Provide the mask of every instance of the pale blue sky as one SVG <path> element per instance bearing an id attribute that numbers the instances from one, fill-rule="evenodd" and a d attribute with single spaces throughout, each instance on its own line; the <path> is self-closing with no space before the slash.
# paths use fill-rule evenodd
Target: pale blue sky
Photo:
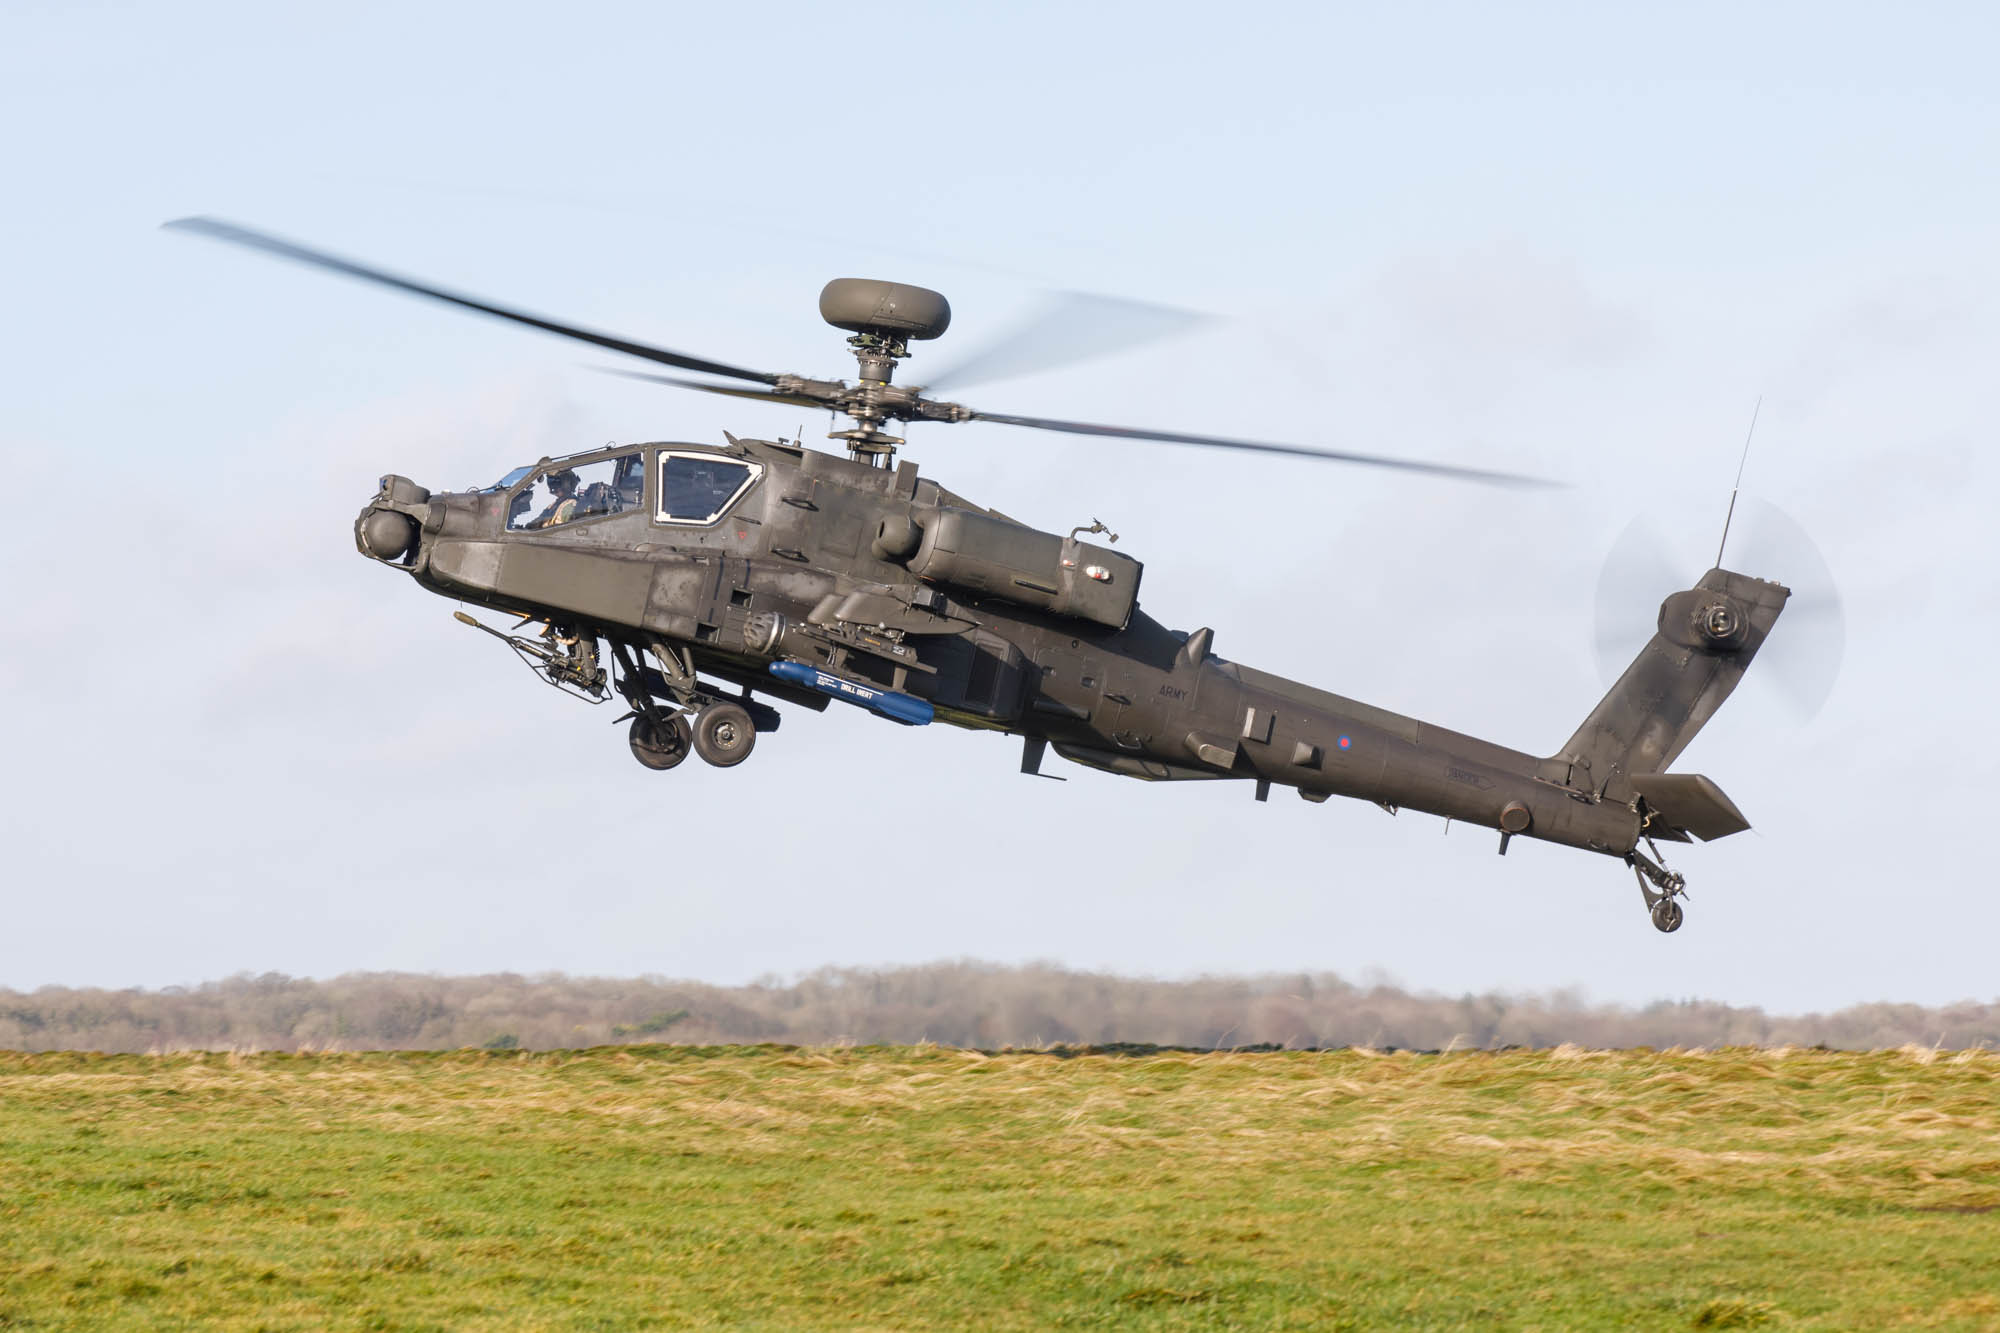
<path id="1" fill-rule="evenodd" d="M 4 453 L 16 515 L 0 540 L 13 624 L 0 657 L 8 875 L 0 983 L 180 984 L 241 969 L 650 972 L 726 981 L 832 963 L 1044 958 L 1151 974 L 1327 967 L 1449 991 L 1570 986 L 1627 1002 L 1694 994 L 1796 1010 L 1869 999 L 1993 998 L 2000 915 L 1981 834 L 2000 787 L 1992 664 L 2000 647 L 2000 584 L 1992 549 L 2000 122 L 1990 70 L 1997 25 L 1985 6 L 1370 7 L 1142 5 L 851 10 L 818 6 L 10 6 L 0 18 Z M 156 230 L 187 213 L 216 213 L 568 318 L 742 364 L 839 374 L 845 353 L 812 304 L 829 276 L 889 276 L 946 290 L 957 315 L 941 364 L 1054 286 L 1173 302 L 1223 317 L 1200 335 L 1091 366 L 967 391 L 975 406 L 1378 450 L 1574 477 L 1572 492 L 1522 497 L 1294 463 L 973 427 L 917 429 L 908 455 L 957 492 L 1055 529 L 1102 515 L 1146 564 L 1145 607 L 1174 626 L 1213 625 L 1222 654 L 1525 749 L 1555 749 L 1601 693 L 1588 642 L 1598 564 L 1641 510 L 1681 538 L 1690 577 L 1705 565 L 1752 402 L 1765 400 L 1745 485 L 1810 528 L 1848 597 L 1847 666 L 1827 710 L 1799 729 L 1755 674 L 1681 762 L 1730 792 L 1759 830 L 1677 855 L 1694 888 L 1686 929 L 1658 937 L 1616 862 L 1490 836 L 1352 803 L 1251 802 L 1247 784 L 1147 786 L 1071 768 L 1067 785 L 1023 780 L 1008 742 L 844 713 L 796 717 L 741 770 L 641 771 L 602 713 L 568 704 L 448 617 L 452 608 L 354 556 L 347 524 L 384 470 L 451 487 L 596 441 L 789 432 L 797 415 L 600 378 L 577 348 Z M 617 845 L 602 867 L 551 876 L 550 847 Z M 977 853 L 940 853 L 923 829 L 987 829 Z"/>

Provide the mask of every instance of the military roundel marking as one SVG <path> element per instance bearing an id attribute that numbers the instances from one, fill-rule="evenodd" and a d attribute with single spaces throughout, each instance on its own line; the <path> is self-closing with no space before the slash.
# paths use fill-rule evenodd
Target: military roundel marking
<path id="1" fill-rule="evenodd" d="M 1353 744 L 1350 736 L 1344 734 L 1337 737 L 1336 742 L 1337 748 L 1343 751 L 1349 750 Z"/>

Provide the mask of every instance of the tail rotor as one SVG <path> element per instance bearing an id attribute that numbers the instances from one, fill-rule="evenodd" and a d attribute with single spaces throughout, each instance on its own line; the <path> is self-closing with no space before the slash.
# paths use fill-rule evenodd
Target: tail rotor
<path id="1" fill-rule="evenodd" d="M 1792 592 L 1781 623 L 1759 655 L 1755 678 L 1770 685 L 1799 723 L 1810 721 L 1826 703 L 1838 675 L 1846 640 L 1843 602 L 1826 561 L 1805 529 L 1776 505 L 1746 496 L 1735 507 L 1728 545 L 1728 567 L 1742 573 L 1786 585 Z M 1599 674 L 1607 685 L 1616 680 L 1639 646 L 1654 633 L 1661 598 L 1689 584 L 1692 564 L 1647 516 L 1630 522 L 1609 551 L 1597 583 L 1592 643 Z"/>

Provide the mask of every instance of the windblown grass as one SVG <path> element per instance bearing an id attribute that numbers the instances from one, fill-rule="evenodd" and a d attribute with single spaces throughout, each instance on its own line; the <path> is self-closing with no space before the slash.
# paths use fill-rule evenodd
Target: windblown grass
<path id="1" fill-rule="evenodd" d="M 180 1056 L 0 1055 L 0 1328 L 1312 1328 L 2000 1327 L 2000 1055 L 1910 1050 L 1862 1055 L 1807 1051 L 1163 1054 L 1127 1057 L 973 1053 L 932 1048 L 791 1049 L 654 1047 L 556 1053 Z"/>

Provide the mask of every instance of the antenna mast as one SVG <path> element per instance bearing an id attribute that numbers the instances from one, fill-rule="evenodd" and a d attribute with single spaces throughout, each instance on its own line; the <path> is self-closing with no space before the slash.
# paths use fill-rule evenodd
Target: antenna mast
<path id="1" fill-rule="evenodd" d="M 1730 527 L 1744 469 L 1747 464 L 1747 456 L 1761 406 L 1761 394 L 1753 408 L 1753 415 L 1745 440 L 1731 496 L 1716 560 L 1716 568 L 1721 567 Z"/>

